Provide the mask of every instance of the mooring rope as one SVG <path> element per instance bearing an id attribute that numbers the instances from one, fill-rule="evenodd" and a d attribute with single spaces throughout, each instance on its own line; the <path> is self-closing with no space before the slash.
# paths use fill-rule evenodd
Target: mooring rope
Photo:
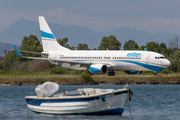
<path id="1" fill-rule="evenodd" d="M 127 88 L 128 92 L 128 102 L 129 112 L 131 116 L 132 116 L 130 108 L 130 97 L 129 88 Z"/>
<path id="2" fill-rule="evenodd" d="M 12 110 L 1 113 L 0 114 L 1 115 L 14 111 L 19 109 L 27 105 L 28 104 L 29 104 L 35 101 L 36 100 L 38 99 L 34 99 L 34 100 L 21 106 L 17 108 L 13 109 Z"/>

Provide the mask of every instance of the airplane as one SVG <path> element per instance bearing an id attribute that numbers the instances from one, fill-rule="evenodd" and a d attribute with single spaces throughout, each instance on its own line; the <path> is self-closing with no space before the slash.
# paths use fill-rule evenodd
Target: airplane
<path id="1" fill-rule="evenodd" d="M 171 64 L 169 60 L 168 60 L 161 54 L 155 52 L 149 51 L 143 50 L 145 51 L 137 50 L 71 50 L 60 45 L 57 41 L 55 37 L 45 19 L 43 16 L 39 16 L 39 23 L 40 29 L 43 48 L 43 52 L 39 53 L 40 52 L 22 51 L 21 49 L 21 52 L 25 52 L 29 53 L 38 54 L 42 56 L 40 57 L 32 57 L 22 56 L 22 55 L 16 47 L 14 44 L 14 47 L 16 52 L 19 57 L 31 59 L 46 60 L 53 64 L 69 69 L 78 70 L 87 70 L 87 73 L 91 75 L 96 74 L 103 74 L 108 73 L 108 76 L 113 76 L 115 75 L 115 71 L 124 71 L 128 74 L 140 74 L 144 71 L 154 71 L 154 74 L 161 71 L 166 68 Z"/>

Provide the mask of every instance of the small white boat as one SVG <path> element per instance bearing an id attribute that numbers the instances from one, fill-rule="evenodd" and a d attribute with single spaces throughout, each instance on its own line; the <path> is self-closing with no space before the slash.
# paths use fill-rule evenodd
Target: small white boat
<path id="1" fill-rule="evenodd" d="M 59 115 L 75 115 L 79 114 L 88 115 L 122 115 L 124 108 L 126 104 L 130 99 L 132 92 L 129 90 L 127 85 L 122 89 L 104 89 L 86 88 L 80 89 L 73 91 L 65 92 L 57 94 L 51 95 L 48 94 L 48 96 L 44 93 L 39 96 L 26 96 L 25 99 L 26 99 L 28 108 L 32 111 L 38 113 L 48 114 Z M 46 86 L 47 91 L 49 91 Z"/>

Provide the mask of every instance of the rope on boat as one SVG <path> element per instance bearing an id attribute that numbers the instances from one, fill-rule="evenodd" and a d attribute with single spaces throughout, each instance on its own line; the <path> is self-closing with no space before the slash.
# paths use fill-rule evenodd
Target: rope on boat
<path id="1" fill-rule="evenodd" d="M 12 110 L 1 113 L 0 114 L 1 115 L 14 111 L 19 109 L 27 105 L 28 104 L 29 104 L 35 101 L 36 100 L 38 99 L 34 99 L 34 100 L 21 106 L 17 108 L 13 109 Z"/>
<path id="2" fill-rule="evenodd" d="M 130 94 L 129 90 L 130 92 L 129 88 L 127 88 L 128 92 L 128 102 L 129 112 L 131 116 L 132 116 L 130 108 Z"/>

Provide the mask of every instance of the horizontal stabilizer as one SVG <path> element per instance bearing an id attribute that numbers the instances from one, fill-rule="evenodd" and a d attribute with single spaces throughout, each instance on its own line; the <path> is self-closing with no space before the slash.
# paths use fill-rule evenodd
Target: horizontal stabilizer
<path id="1" fill-rule="evenodd" d="M 29 53 L 33 54 L 44 55 L 48 55 L 48 53 L 44 53 L 36 52 L 29 51 L 19 50 L 21 52 Z"/>

